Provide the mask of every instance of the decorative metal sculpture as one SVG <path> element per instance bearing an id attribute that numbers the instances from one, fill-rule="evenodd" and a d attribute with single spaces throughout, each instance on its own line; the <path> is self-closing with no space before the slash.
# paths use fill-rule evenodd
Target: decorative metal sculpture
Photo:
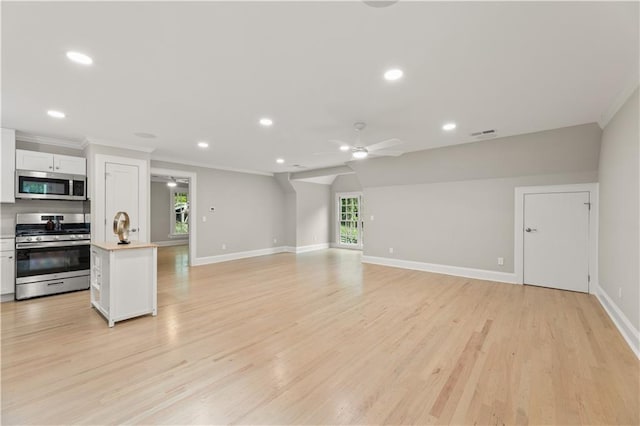
<path id="1" fill-rule="evenodd" d="M 123 245 L 131 243 L 128 239 L 130 228 L 130 219 L 127 213 L 122 211 L 116 213 L 114 218 L 113 227 L 114 234 L 118 236 L 119 241 L 118 244 Z"/>

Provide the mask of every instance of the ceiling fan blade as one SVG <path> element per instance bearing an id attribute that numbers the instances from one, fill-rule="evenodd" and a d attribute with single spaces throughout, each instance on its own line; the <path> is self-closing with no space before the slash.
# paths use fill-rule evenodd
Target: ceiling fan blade
<path id="1" fill-rule="evenodd" d="M 377 150 L 371 154 L 378 156 L 391 156 L 395 157 L 400 156 L 405 153 L 403 151 L 393 150 Z"/>
<path id="2" fill-rule="evenodd" d="M 394 138 L 386 140 L 370 145 L 366 146 L 367 150 L 372 151 L 377 151 L 382 149 L 386 149 L 403 143 L 400 139 Z"/>

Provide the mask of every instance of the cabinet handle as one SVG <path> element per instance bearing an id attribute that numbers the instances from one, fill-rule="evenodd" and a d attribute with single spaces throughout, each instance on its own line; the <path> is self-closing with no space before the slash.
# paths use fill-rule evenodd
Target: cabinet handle
<path id="1" fill-rule="evenodd" d="M 58 167 L 57 165 L 56 170 L 60 169 L 59 165 Z"/>
<path id="2" fill-rule="evenodd" d="M 51 166 L 49 166 L 49 169 L 53 169 L 53 167 Z"/>
<path id="3" fill-rule="evenodd" d="M 13 259 L 13 256 L 8 256 L 8 259 Z"/>
<path id="4" fill-rule="evenodd" d="M 64 284 L 64 281 L 59 281 L 61 282 L 54 282 L 46 284 L 49 286 L 54 285 Z"/>

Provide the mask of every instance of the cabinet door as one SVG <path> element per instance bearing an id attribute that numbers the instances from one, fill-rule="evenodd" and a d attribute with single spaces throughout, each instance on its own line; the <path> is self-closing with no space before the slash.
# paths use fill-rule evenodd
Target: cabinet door
<path id="1" fill-rule="evenodd" d="M 86 175 L 86 162 L 85 158 L 69 156 L 61 155 L 53 155 L 54 163 L 54 172 L 61 173 L 77 175 Z"/>
<path id="2" fill-rule="evenodd" d="M 53 154 L 45 153 L 34 151 L 20 150 L 16 150 L 16 168 L 20 170 L 42 171 L 47 172 L 53 172 Z"/>
<path id="3" fill-rule="evenodd" d="M 5 203 L 15 203 L 15 161 L 16 157 L 15 150 L 15 130 L 1 128 L 0 153 L 0 175 L 2 179 L 0 183 L 0 202 Z"/>
<path id="4" fill-rule="evenodd" d="M 15 292 L 15 257 L 13 251 L 5 251 L 0 253 L 0 282 L 1 280 L 0 294 L 9 294 Z"/>

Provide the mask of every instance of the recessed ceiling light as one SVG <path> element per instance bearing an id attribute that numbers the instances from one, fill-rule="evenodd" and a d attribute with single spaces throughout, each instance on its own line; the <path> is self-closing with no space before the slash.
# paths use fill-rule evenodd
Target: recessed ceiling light
<path id="1" fill-rule="evenodd" d="M 362 148 L 363 149 L 358 149 L 353 152 L 352 154 L 353 158 L 358 159 L 363 159 L 367 157 L 368 156 L 368 152 L 366 149 Z"/>
<path id="2" fill-rule="evenodd" d="M 347 145 L 341 145 L 339 149 L 344 152 L 349 151 L 350 147 Z"/>
<path id="3" fill-rule="evenodd" d="M 278 164 L 282 164 L 286 161 L 285 160 L 281 158 L 277 158 L 279 159 L 276 159 L 276 161 Z"/>
<path id="4" fill-rule="evenodd" d="M 156 135 L 150 133 L 142 132 L 137 132 L 139 133 L 134 133 L 135 136 L 146 139 L 152 139 L 156 138 Z"/>
<path id="5" fill-rule="evenodd" d="M 444 124 L 442 127 L 443 130 L 448 131 L 454 130 L 456 127 L 456 123 L 452 122 L 451 122 Z"/>
<path id="6" fill-rule="evenodd" d="M 201 141 L 197 143 L 198 147 L 203 148 L 207 148 L 209 147 L 209 143 L 205 141 Z"/>
<path id="7" fill-rule="evenodd" d="M 67 58 L 72 61 L 83 65 L 91 65 L 93 62 L 92 58 L 85 54 L 78 52 L 72 51 L 68 51 L 66 54 Z"/>
<path id="8" fill-rule="evenodd" d="M 403 75 L 403 71 L 399 69 L 393 69 L 386 71 L 384 75 L 384 78 L 389 81 L 394 81 L 400 79 Z"/>
<path id="9" fill-rule="evenodd" d="M 260 125 L 267 127 L 272 125 L 273 123 L 273 121 L 269 118 L 261 118 L 259 121 Z"/>
<path id="10" fill-rule="evenodd" d="M 61 119 L 66 117 L 65 113 L 64 113 L 60 111 L 53 110 L 49 110 L 48 109 L 47 114 L 52 117 Z"/>

